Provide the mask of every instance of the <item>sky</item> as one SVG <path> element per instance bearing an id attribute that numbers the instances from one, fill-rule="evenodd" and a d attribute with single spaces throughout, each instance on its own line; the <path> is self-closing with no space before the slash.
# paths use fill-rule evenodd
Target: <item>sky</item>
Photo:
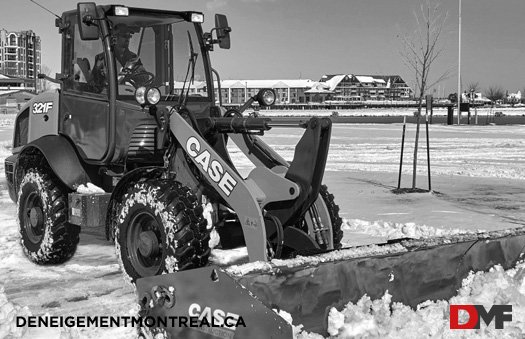
<path id="1" fill-rule="evenodd" d="M 96 4 L 118 3 L 127 6 L 157 8 L 171 10 L 193 10 L 205 12 L 204 30 L 208 31 L 214 26 L 214 13 L 227 14 L 231 30 L 231 50 L 216 49 L 211 54 L 212 66 L 219 71 L 222 79 L 307 79 L 318 80 L 325 74 L 400 74 L 411 86 L 414 81 L 413 71 L 406 67 L 401 56 L 402 44 L 401 37 L 413 32 L 416 27 L 415 13 L 419 8 L 421 0 L 153 0 L 146 1 L 130 0 L 108 1 L 104 0 Z M 472 83 L 478 83 L 482 90 L 492 86 L 499 86 L 511 92 L 525 89 L 525 0 L 462 0 L 462 28 L 461 73 L 463 88 Z M 9 30 L 33 29 L 42 39 L 42 62 L 54 72 L 60 72 L 60 38 L 54 24 L 54 17 L 28 0 L 0 0 L 9 4 L 7 11 L 5 5 L 0 14 L 0 27 Z M 435 79 L 445 72 L 450 72 L 449 78 L 439 83 L 432 91 L 436 95 L 448 94 L 457 91 L 458 47 L 458 0 L 434 0 L 447 17 L 440 41 L 441 54 L 432 67 L 430 77 Z M 38 0 L 41 4 L 58 14 L 76 8 L 76 1 L 56 0 Z"/>

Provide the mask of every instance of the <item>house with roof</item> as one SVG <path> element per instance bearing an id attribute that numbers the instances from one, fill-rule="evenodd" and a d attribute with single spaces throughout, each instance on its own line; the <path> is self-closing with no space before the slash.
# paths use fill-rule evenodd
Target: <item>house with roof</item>
<path id="1" fill-rule="evenodd" d="M 329 84 L 322 82 L 314 82 L 310 88 L 304 92 L 306 97 L 306 103 L 323 103 L 331 99 L 333 92 L 330 88 Z"/>
<path id="2" fill-rule="evenodd" d="M 408 100 L 412 95 L 412 90 L 399 75 L 365 75 L 343 74 L 335 74 L 333 75 L 323 75 L 319 82 L 325 83 L 329 88 L 332 93 L 330 100 L 345 102 L 372 100 Z"/>

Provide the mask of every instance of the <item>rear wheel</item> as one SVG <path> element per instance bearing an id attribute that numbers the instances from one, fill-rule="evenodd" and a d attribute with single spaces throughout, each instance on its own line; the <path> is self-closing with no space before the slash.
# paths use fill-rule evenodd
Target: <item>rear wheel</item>
<path id="1" fill-rule="evenodd" d="M 206 228 L 206 222 L 202 215 L 202 207 L 193 193 L 187 188 L 176 182 L 158 179 L 153 179 L 134 185 L 124 197 L 119 211 L 115 238 L 117 250 L 123 269 L 133 283 L 137 278 L 173 272 L 206 265 L 210 251 L 208 244 L 209 234 Z"/>
<path id="2" fill-rule="evenodd" d="M 32 168 L 27 171 L 21 181 L 18 196 L 17 212 L 21 237 L 21 245 L 27 257 L 37 264 L 56 264 L 64 262 L 73 256 L 79 241 L 80 228 L 67 222 L 67 190 L 55 176 L 40 169 Z"/>

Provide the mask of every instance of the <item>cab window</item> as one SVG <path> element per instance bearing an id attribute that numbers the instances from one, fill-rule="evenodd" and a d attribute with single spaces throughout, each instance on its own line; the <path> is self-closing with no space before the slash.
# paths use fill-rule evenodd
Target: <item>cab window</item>
<path id="1" fill-rule="evenodd" d="M 107 83 L 101 82 L 97 82 L 96 75 L 94 71 L 95 66 L 105 62 L 105 58 L 102 41 L 100 40 L 82 40 L 79 35 L 78 24 L 73 21 L 68 33 L 66 33 L 66 39 L 70 40 L 66 45 L 69 51 L 66 51 L 66 55 L 64 67 L 64 71 L 68 76 L 64 83 L 64 89 L 71 92 L 107 95 Z M 100 72 L 106 72 L 103 68 Z"/>

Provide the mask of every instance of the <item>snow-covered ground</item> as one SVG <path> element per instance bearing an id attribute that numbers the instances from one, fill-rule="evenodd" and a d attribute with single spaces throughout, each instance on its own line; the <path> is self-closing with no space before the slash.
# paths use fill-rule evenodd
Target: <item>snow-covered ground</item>
<path id="1" fill-rule="evenodd" d="M 335 109 L 315 110 L 311 109 L 297 110 L 273 110 L 260 110 L 260 114 L 266 116 L 309 116 L 314 114 L 320 116 L 329 116 L 335 111 L 341 116 L 367 116 L 371 117 L 376 116 L 413 116 L 413 113 L 418 109 L 413 107 L 409 108 L 394 107 L 392 108 L 367 108 L 345 109 Z M 525 115 L 525 107 L 496 107 L 492 108 L 488 107 L 480 107 L 482 108 L 471 109 L 472 117 L 477 113 L 478 117 L 480 123 L 485 121 L 486 117 L 493 117 L 497 112 L 501 112 L 503 115 L 510 116 L 521 116 Z M 447 108 L 435 108 L 433 111 L 433 115 L 440 116 L 447 116 Z M 425 112 L 425 107 L 423 107 L 423 115 Z M 462 116 L 466 116 L 465 112 Z"/>
<path id="2" fill-rule="evenodd" d="M 394 194 L 390 191 L 397 186 L 401 133 L 401 125 L 342 125 L 334 125 L 325 181 L 341 208 L 341 215 L 345 220 L 345 244 L 369 244 L 400 236 L 420 237 L 506 228 L 525 225 L 525 126 L 431 126 L 430 138 L 433 193 Z M 102 338 L 131 338 L 135 332 L 128 328 L 81 328 L 65 329 L 17 328 L 13 322 L 16 315 L 130 315 L 135 311 L 133 289 L 122 278 L 112 243 L 105 242 L 102 230 L 83 230 L 76 255 L 65 264 L 56 266 L 37 266 L 27 261 L 20 248 L 14 206 L 7 194 L 3 160 L 9 153 L 11 125 L 3 122 L 0 127 L 0 336 L 12 338 Z M 422 303 L 416 310 L 391 302 L 388 294 L 379 300 L 371 300 L 365 295 L 357 304 L 348 304 L 345 308 L 331 311 L 329 333 L 335 338 L 362 337 L 382 338 L 471 337 L 496 337 L 521 338 L 525 336 L 525 263 L 506 271 L 496 267 L 491 272 L 473 274 L 464 281 L 463 287 L 452 300 Z M 493 324 L 476 331 L 452 331 L 448 329 L 448 304 L 481 304 L 487 306 L 507 303 L 513 304 L 513 321 L 502 330 L 495 330 Z M 293 158 L 293 149 L 302 131 L 275 129 L 265 135 L 265 140 L 288 159 Z M 411 187 L 411 178 L 414 126 L 408 125 L 401 187 Z M 417 186 L 427 189 L 425 140 L 422 132 L 419 156 Z M 249 171 L 250 165 L 237 151 L 232 158 L 240 164 L 241 173 Z M 297 338 L 321 338 L 320 335 L 300 331 L 300 324 L 295 324 Z M 244 249 L 235 253 L 238 261 L 247 255 Z M 225 257 L 216 250 L 215 257 Z"/>

